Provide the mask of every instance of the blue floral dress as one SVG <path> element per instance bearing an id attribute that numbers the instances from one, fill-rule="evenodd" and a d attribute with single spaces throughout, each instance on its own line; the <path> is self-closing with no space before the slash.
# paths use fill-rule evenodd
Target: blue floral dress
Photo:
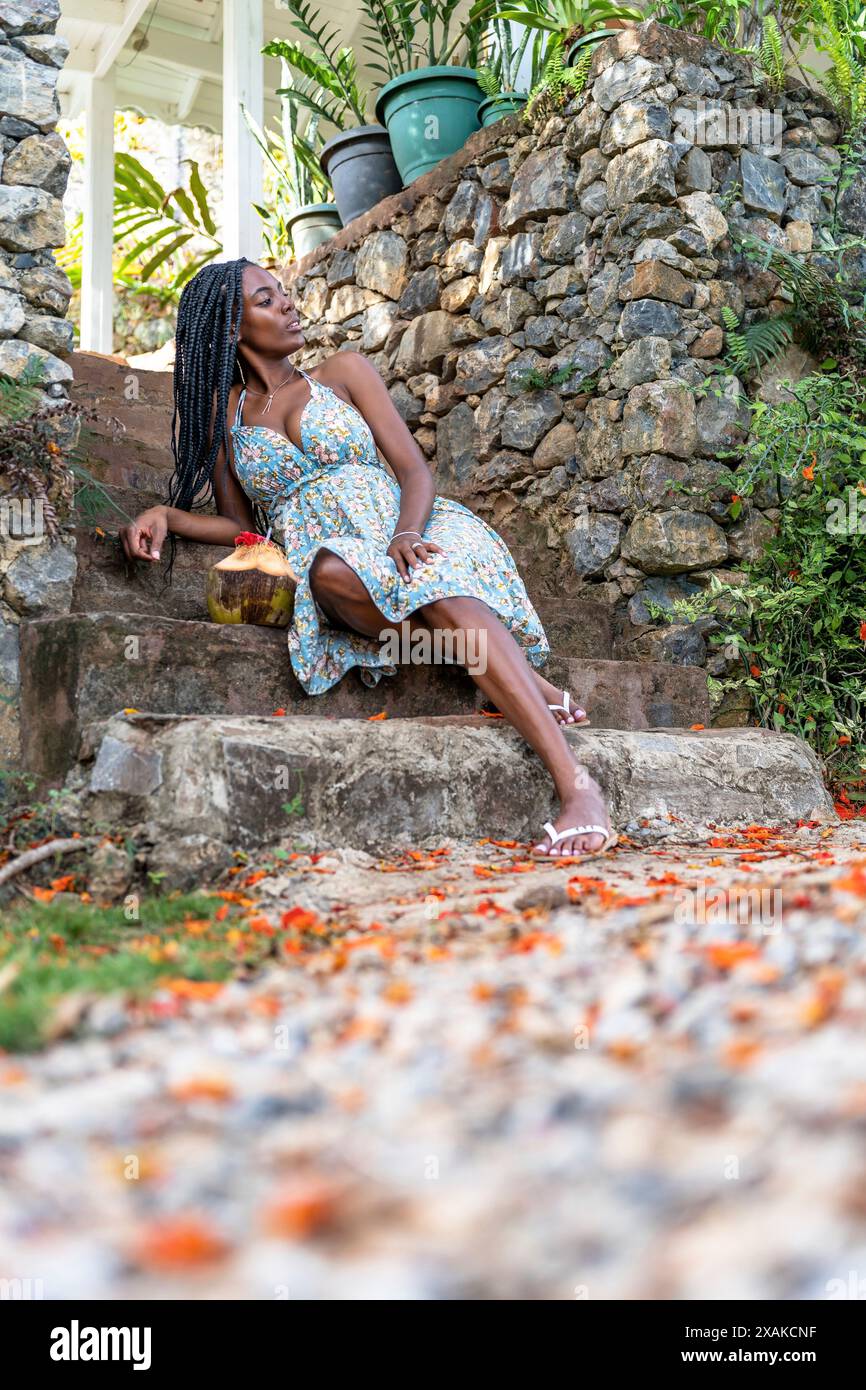
<path id="1" fill-rule="evenodd" d="M 484 601 L 507 626 L 534 667 L 545 663 L 550 647 L 510 552 L 494 530 L 462 504 L 437 495 L 423 537 L 441 545 L 444 553 L 415 568 L 411 581 L 404 580 L 386 551 L 397 525 L 401 490 L 382 465 L 373 436 L 363 416 L 328 387 L 302 371 L 311 391 L 300 422 L 301 450 L 280 432 L 261 425 L 245 426 L 241 418 L 246 391 L 241 392 L 232 431 L 236 474 L 246 494 L 266 510 L 274 533 L 299 579 L 288 643 L 292 668 L 307 693 L 320 694 L 338 682 L 350 667 L 358 667 L 365 684 L 375 684 L 383 674 L 395 674 L 390 651 L 377 640 L 343 631 L 330 624 L 312 597 L 308 570 L 321 547 L 340 556 L 358 575 L 379 610 L 395 625 L 425 604 L 447 597 L 472 596 Z"/>

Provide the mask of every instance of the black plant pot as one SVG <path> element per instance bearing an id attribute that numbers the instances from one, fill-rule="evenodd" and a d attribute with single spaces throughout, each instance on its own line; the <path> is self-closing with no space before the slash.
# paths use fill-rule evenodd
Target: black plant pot
<path id="1" fill-rule="evenodd" d="M 401 190 L 403 185 L 391 148 L 388 132 L 383 125 L 372 124 L 341 131 L 326 142 L 319 155 L 320 167 L 331 183 L 334 199 L 344 226 L 385 198 Z"/>

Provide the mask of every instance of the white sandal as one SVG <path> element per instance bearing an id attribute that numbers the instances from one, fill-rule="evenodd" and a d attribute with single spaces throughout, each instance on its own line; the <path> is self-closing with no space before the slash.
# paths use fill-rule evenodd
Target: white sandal
<path id="1" fill-rule="evenodd" d="M 562 690 L 563 702 L 560 704 L 553 704 L 549 703 L 548 707 L 552 712 L 563 711 L 568 717 L 563 721 L 556 721 L 565 725 L 586 726 L 591 722 L 588 718 L 578 719 L 574 718 L 574 712 L 571 707 L 570 693 L 566 690 Z"/>
<path id="2" fill-rule="evenodd" d="M 545 822 L 543 828 L 552 842 L 549 850 L 532 849 L 532 856 L 540 858 L 557 857 L 552 855 L 552 851 L 561 840 L 585 834 L 600 834 L 605 837 L 604 842 L 597 850 L 578 851 L 572 856 L 562 856 L 567 857 L 593 858 L 602 855 L 618 843 L 618 835 L 612 831 L 608 832 L 605 826 L 596 824 L 573 826 L 557 833 L 552 822 Z"/>

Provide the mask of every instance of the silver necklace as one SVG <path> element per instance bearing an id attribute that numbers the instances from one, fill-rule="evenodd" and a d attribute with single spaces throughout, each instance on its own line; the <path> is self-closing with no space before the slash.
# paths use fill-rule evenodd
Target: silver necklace
<path id="1" fill-rule="evenodd" d="M 274 396 L 279 389 L 293 379 L 294 375 L 302 373 L 294 366 L 292 374 L 279 384 L 270 392 L 257 392 L 247 387 L 247 394 L 263 395 L 267 396 L 267 401 L 262 413 L 268 413 L 273 400 Z"/>

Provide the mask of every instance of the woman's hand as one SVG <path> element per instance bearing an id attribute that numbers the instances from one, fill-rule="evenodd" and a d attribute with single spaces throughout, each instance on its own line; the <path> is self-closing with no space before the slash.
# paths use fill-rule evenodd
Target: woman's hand
<path id="1" fill-rule="evenodd" d="M 139 559 L 153 561 L 159 561 L 161 547 L 168 533 L 168 510 L 166 506 L 158 505 L 140 514 L 136 519 L 120 530 L 120 536 L 126 556 L 130 559 Z"/>
<path id="2" fill-rule="evenodd" d="M 430 541 L 422 540 L 412 535 L 405 535 L 391 541 L 386 552 L 394 561 L 399 573 L 404 580 L 409 580 L 416 566 L 427 562 L 436 553 L 444 554 L 442 547 Z"/>

